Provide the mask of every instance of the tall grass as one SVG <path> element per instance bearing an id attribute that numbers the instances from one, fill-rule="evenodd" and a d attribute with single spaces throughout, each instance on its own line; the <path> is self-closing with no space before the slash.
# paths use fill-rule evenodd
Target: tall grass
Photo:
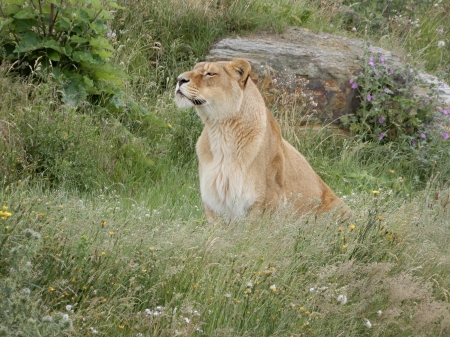
<path id="1" fill-rule="evenodd" d="M 155 124 L 151 116 L 105 113 L 87 105 L 72 109 L 60 104 L 58 93 L 51 83 L 41 84 L 11 78 L 3 68 L 0 74 L 0 328 L 0 336 L 344 336 L 446 336 L 450 334 L 449 291 L 450 287 L 449 214 L 448 170 L 429 173 L 432 178 L 422 182 L 415 167 L 393 155 L 396 148 L 365 143 L 326 129 L 298 128 L 307 117 L 299 117 L 300 106 L 281 105 L 273 110 L 282 127 L 284 136 L 304 154 L 318 173 L 353 209 L 353 219 L 342 225 L 327 216 L 290 218 L 288 209 L 261 218 L 233 223 L 205 223 L 199 190 L 194 146 L 202 124 L 192 111 L 178 112 L 172 102 L 175 77 L 203 57 L 211 43 L 223 36 L 264 30 L 281 31 L 290 24 L 368 38 L 386 47 L 401 46 L 413 58 L 437 73 L 448 66 L 448 25 L 443 18 L 449 7 L 445 3 L 435 7 L 422 1 L 413 14 L 419 18 L 419 26 L 402 31 L 406 23 L 389 19 L 401 2 L 298 1 L 224 0 L 120 1 L 128 10 L 118 11 L 112 29 L 116 34 L 112 41 L 117 51 L 114 62 L 132 76 L 124 85 L 127 95 L 166 123 L 166 130 Z M 436 47 L 440 39 L 447 41 L 444 49 Z"/>

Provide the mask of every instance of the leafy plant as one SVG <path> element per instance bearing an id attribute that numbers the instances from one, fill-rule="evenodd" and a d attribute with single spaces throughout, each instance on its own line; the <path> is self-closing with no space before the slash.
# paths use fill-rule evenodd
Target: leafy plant
<path id="1" fill-rule="evenodd" d="M 429 168 L 439 162 L 445 162 L 444 158 L 449 158 L 450 154 L 446 142 L 449 137 L 448 129 L 450 125 L 450 110 L 439 101 L 439 88 L 431 87 L 428 96 L 418 96 L 414 94 L 416 87 L 425 86 L 430 87 L 419 78 L 417 70 L 407 65 L 399 67 L 389 64 L 382 52 L 375 52 L 373 48 L 366 49 L 363 65 L 363 71 L 355 78 L 350 79 L 351 86 L 360 93 L 361 104 L 355 115 L 344 116 L 341 120 L 361 141 L 373 141 L 382 144 L 394 143 L 398 149 L 397 156 L 414 160 L 419 168 L 425 168 L 424 175 L 429 176 L 431 172 Z"/>
<path id="2" fill-rule="evenodd" d="M 108 38 L 108 29 L 106 22 L 114 17 L 110 9 L 123 9 L 116 2 L 109 2 L 106 8 L 101 0 L 65 0 L 2 0 L 0 4 L 0 63 L 10 62 L 12 70 L 23 75 L 31 74 L 41 78 L 48 72 L 61 84 L 62 102 L 76 104 L 89 96 L 94 97 L 105 94 L 111 97 L 119 91 L 122 81 L 127 75 L 109 61 L 113 54 L 114 49 Z"/>

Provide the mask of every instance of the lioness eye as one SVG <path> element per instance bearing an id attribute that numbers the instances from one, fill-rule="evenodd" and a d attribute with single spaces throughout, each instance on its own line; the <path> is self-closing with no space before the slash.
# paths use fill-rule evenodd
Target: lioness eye
<path id="1" fill-rule="evenodd" d="M 209 76 L 211 77 L 216 75 L 217 74 L 212 72 L 208 72 L 204 75 Z"/>

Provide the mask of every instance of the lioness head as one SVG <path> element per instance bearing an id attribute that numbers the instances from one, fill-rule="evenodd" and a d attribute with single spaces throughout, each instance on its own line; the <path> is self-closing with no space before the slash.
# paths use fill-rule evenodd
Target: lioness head
<path id="1" fill-rule="evenodd" d="M 231 61 L 215 62 L 202 62 L 197 64 L 192 71 L 186 72 L 178 76 L 175 92 L 175 102 L 179 108 L 188 108 L 194 106 L 198 112 L 205 115 L 205 117 L 214 119 L 227 118 L 232 114 L 237 112 L 242 102 L 243 94 L 243 90 L 249 79 L 251 70 L 251 66 L 248 61 L 241 59 L 236 59 Z"/>

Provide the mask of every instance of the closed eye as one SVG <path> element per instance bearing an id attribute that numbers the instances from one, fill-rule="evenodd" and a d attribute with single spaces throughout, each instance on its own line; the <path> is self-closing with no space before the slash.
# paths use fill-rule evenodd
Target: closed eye
<path id="1" fill-rule="evenodd" d="M 216 75 L 217 75 L 217 73 L 209 72 L 208 71 L 205 75 L 205 76 L 212 77 Z"/>

